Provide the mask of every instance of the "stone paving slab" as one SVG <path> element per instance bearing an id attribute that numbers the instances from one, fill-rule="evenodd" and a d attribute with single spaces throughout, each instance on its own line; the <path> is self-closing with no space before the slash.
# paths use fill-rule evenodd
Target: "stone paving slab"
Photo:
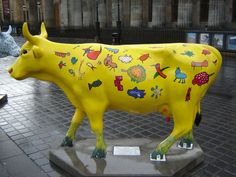
<path id="1" fill-rule="evenodd" d="M 34 176 L 35 177 L 47 177 L 47 175 L 35 164 L 28 158 L 26 154 L 24 154 L 20 148 L 11 140 L 9 138 L 4 132 L 0 130 L 0 177 L 30 177 Z"/>

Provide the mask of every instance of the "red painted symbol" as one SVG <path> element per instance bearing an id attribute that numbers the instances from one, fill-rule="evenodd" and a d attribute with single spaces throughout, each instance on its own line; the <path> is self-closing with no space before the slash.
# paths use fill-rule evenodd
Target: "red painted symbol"
<path id="1" fill-rule="evenodd" d="M 202 62 L 198 62 L 192 61 L 191 65 L 193 68 L 194 70 L 195 68 L 196 67 L 201 67 L 202 70 L 202 67 L 208 67 L 208 62 L 209 61 L 205 60 Z"/>
<path id="2" fill-rule="evenodd" d="M 118 91 L 123 91 L 123 84 L 122 86 L 121 82 L 123 79 L 123 77 L 121 76 L 117 76 L 115 77 L 116 79 L 114 81 L 115 86 L 117 87 Z"/>
<path id="3" fill-rule="evenodd" d="M 154 80 L 157 76 L 161 75 L 160 76 L 165 79 L 165 78 L 168 76 L 164 74 L 163 71 L 168 68 L 170 67 L 165 67 L 161 69 L 160 66 L 160 64 L 158 63 L 155 65 L 151 65 L 154 66 L 155 66 L 156 70 L 156 72 L 154 76 Z"/>
<path id="4" fill-rule="evenodd" d="M 202 73 L 199 73 L 195 75 L 193 81 L 192 79 L 192 83 L 193 85 L 198 84 L 196 85 L 200 86 L 204 84 L 208 83 L 210 75 L 211 76 L 215 74 L 213 73 L 209 74 L 205 72 L 200 72 Z"/>
<path id="5" fill-rule="evenodd" d="M 205 49 L 203 49 L 202 52 L 203 55 L 210 55 L 211 53 L 209 50 Z"/>
<path id="6" fill-rule="evenodd" d="M 168 115 L 166 118 L 166 122 L 169 123 L 170 121 L 170 117 Z"/>
<path id="7" fill-rule="evenodd" d="M 64 66 L 66 66 L 66 63 L 63 63 L 63 61 L 60 61 L 60 63 L 58 65 L 61 70 Z"/>
<path id="8" fill-rule="evenodd" d="M 144 54 L 140 56 L 139 59 L 139 60 L 143 62 L 149 58 L 150 58 L 150 55 L 148 54 Z"/>
<path id="9" fill-rule="evenodd" d="M 100 45 L 100 50 L 99 51 L 95 51 L 90 49 L 91 47 L 83 49 L 84 50 L 84 54 L 82 55 L 85 55 L 86 54 L 88 58 L 92 60 L 96 60 L 102 51 L 102 47 Z"/>
<path id="10" fill-rule="evenodd" d="M 191 98 L 190 94 L 191 92 L 191 88 L 188 88 L 186 96 L 185 101 L 189 101 Z"/>

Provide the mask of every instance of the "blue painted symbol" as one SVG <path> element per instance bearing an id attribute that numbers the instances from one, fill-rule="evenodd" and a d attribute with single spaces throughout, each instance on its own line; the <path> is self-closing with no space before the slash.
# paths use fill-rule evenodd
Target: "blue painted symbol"
<path id="1" fill-rule="evenodd" d="M 105 49 L 107 49 L 109 51 L 114 53 L 115 54 L 119 52 L 119 49 L 111 48 L 105 47 Z"/>
<path id="2" fill-rule="evenodd" d="M 178 79 L 180 84 L 181 82 L 182 84 L 185 83 L 185 79 L 187 78 L 187 75 L 181 71 L 179 67 L 177 67 L 175 71 L 175 78 L 174 82 Z"/>
<path id="3" fill-rule="evenodd" d="M 72 57 L 71 60 L 71 62 L 73 65 L 77 63 L 78 59 L 76 57 Z"/>
<path id="4" fill-rule="evenodd" d="M 129 89 L 127 92 L 128 95 L 134 97 L 135 99 L 138 98 L 144 98 L 144 97 L 146 93 L 145 94 L 145 90 L 140 90 L 136 87 L 133 89 Z"/>

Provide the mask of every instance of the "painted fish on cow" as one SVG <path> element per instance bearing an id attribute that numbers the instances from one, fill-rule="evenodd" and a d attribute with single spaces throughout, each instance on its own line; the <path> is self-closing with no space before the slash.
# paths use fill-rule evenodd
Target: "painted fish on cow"
<path id="1" fill-rule="evenodd" d="M 105 111 L 110 109 L 145 114 L 155 112 L 160 112 L 166 117 L 173 119 L 173 131 L 159 144 L 153 150 L 150 155 L 146 154 L 151 160 L 160 161 L 168 160 L 168 154 L 170 147 L 180 139 L 180 147 L 188 149 L 193 147 L 193 127 L 194 121 L 198 126 L 201 116 L 200 101 L 216 78 L 222 63 L 222 57 L 218 50 L 210 46 L 201 44 L 186 44 L 180 43 L 156 44 L 120 45 L 115 46 L 97 43 L 92 43 L 78 44 L 69 44 L 57 43 L 47 40 L 47 32 L 43 22 L 41 26 L 41 34 L 35 36 L 30 33 L 27 24 L 24 23 L 22 31 L 23 35 L 28 42 L 21 47 L 21 54 L 9 69 L 9 74 L 14 78 L 20 80 L 30 77 L 40 78 L 42 80 L 53 82 L 61 88 L 67 96 L 71 103 L 75 108 L 75 112 L 69 128 L 62 142 L 61 146 L 72 146 L 76 136 L 76 132 L 86 116 L 96 137 L 95 147 L 92 153 L 92 158 L 105 158 L 106 154 L 106 145 L 103 132 L 103 116 Z M 191 62 L 201 62 L 206 60 L 201 72 L 198 70 L 199 63 L 195 63 L 192 68 Z M 119 50 L 120 55 L 106 49 L 106 48 Z M 72 57 L 75 56 L 79 60 L 68 58 L 68 52 Z M 144 54 L 148 54 L 143 57 L 140 62 L 139 57 Z M 62 54 L 55 55 L 55 51 L 62 52 Z M 202 50 L 207 50 L 203 54 Z"/>
<path id="2" fill-rule="evenodd" d="M 134 97 L 135 99 L 138 98 L 144 98 L 145 94 L 146 96 L 145 90 L 140 90 L 136 87 L 132 89 L 129 89 L 127 92 L 128 95 Z"/>

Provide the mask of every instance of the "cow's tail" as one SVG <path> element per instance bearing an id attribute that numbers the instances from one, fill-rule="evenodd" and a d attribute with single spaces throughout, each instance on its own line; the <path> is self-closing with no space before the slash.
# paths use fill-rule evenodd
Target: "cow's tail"
<path id="1" fill-rule="evenodd" d="M 222 56 L 220 52 L 215 48 L 211 46 L 206 46 L 207 49 L 213 53 L 215 57 L 212 58 L 212 62 L 214 63 L 214 66 L 215 64 L 217 68 L 215 73 L 218 73 L 221 68 L 222 62 Z"/>
<path id="2" fill-rule="evenodd" d="M 209 74 L 209 77 L 214 77 L 211 81 L 210 85 L 212 84 L 216 77 L 218 72 L 220 71 L 222 63 L 222 57 L 219 51 L 215 48 L 211 46 L 206 45 L 205 48 L 206 48 L 214 54 L 214 57 L 212 57 L 211 61 L 216 67 L 215 71 L 214 72 Z M 197 106 L 197 112 L 195 118 L 195 123 L 198 127 L 199 126 L 202 119 L 202 115 L 200 109 L 200 102 Z M 204 96 L 207 90 L 207 88 L 204 93 L 201 95 L 201 99 Z"/>
<path id="3" fill-rule="evenodd" d="M 195 117 L 195 121 L 194 121 L 196 126 L 199 126 L 202 119 L 202 115 L 200 109 L 200 101 L 199 104 L 197 106 L 197 112 Z"/>

